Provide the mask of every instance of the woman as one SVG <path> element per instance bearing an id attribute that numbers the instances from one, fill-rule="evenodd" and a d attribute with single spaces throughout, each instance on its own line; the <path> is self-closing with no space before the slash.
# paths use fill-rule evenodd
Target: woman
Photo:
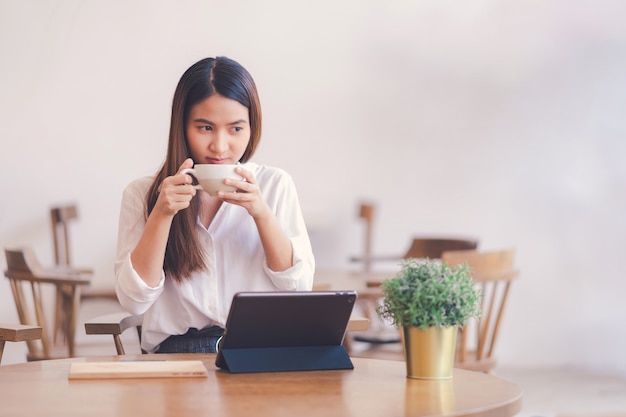
<path id="1" fill-rule="evenodd" d="M 233 294 L 242 291 L 311 290 L 314 270 L 314 258 L 293 181 L 285 171 L 249 162 L 261 137 L 261 108 L 255 84 L 249 73 L 239 63 L 224 57 L 203 59 L 192 66 L 182 75 L 174 94 L 168 148 L 164 164 L 156 176 L 135 180 L 125 190 L 121 206 L 116 263 L 117 297 L 127 312 L 143 315 L 142 349 L 148 352 L 215 352 L 217 341 L 223 332 Z M 214 197 L 193 187 L 191 175 L 181 172 L 195 163 L 240 164 L 235 170 L 244 180 L 224 180 L 227 184 L 236 187 L 236 192 L 220 192 Z"/>

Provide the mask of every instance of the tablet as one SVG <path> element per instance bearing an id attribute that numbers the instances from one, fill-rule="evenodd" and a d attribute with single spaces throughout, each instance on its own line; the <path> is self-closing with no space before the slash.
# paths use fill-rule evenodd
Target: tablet
<path id="1" fill-rule="evenodd" d="M 233 298 L 223 337 L 219 343 L 216 364 L 219 368 L 232 372 L 250 372 L 328 369 L 353 369 L 352 364 L 342 344 L 350 316 L 357 297 L 356 291 L 292 291 L 288 292 L 238 292 Z"/>

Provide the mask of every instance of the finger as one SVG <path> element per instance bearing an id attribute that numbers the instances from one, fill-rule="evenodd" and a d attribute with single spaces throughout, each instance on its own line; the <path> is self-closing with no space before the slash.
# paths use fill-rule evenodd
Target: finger
<path id="1" fill-rule="evenodd" d="M 165 199 L 170 202 L 176 202 L 182 200 L 191 200 L 196 194 L 196 190 L 194 186 L 187 184 L 169 184 L 169 185 L 162 187 L 161 194 L 163 194 Z"/>
<path id="2" fill-rule="evenodd" d="M 225 185 L 233 187 L 237 190 L 241 189 L 241 184 L 245 183 L 244 182 L 239 180 L 235 180 L 230 178 L 225 178 L 223 182 L 224 182 Z"/>
<path id="3" fill-rule="evenodd" d="M 179 185 L 173 188 L 174 195 L 179 196 L 179 198 L 187 198 L 187 196 L 190 200 L 192 197 L 196 195 L 196 187 L 190 184 L 182 184 L 184 185 Z"/>
<path id="4" fill-rule="evenodd" d="M 247 181 L 237 180 L 228 178 L 224 180 L 224 184 L 231 186 L 235 188 L 237 192 L 248 193 L 254 192 L 257 188 L 256 184 Z"/>
<path id="5" fill-rule="evenodd" d="M 245 193 L 227 192 L 222 191 L 218 191 L 217 195 L 216 196 L 222 200 L 222 201 L 233 204 L 239 204 L 243 202 L 246 195 Z"/>
<path id="6" fill-rule="evenodd" d="M 179 175 L 182 170 L 193 167 L 194 163 L 192 158 L 187 158 L 180 166 L 178 170 L 176 175 Z"/>
<path id="7" fill-rule="evenodd" d="M 183 174 L 182 175 L 182 171 L 186 169 L 193 168 L 194 163 L 192 158 L 187 158 L 180 166 L 175 176 L 179 184 L 193 184 L 194 179 L 192 175 L 187 173 Z"/>
<path id="8" fill-rule="evenodd" d="M 168 177 L 163 180 L 161 187 L 161 192 L 167 189 L 173 188 L 175 189 L 180 186 L 192 184 L 193 180 L 191 176 L 184 174 L 180 174 L 174 176 Z M 185 192 L 185 190 L 176 190 L 179 192 Z"/>
<path id="9" fill-rule="evenodd" d="M 165 213 L 174 214 L 181 210 L 185 209 L 189 206 L 193 196 L 192 194 L 177 193 L 173 188 L 183 188 L 186 186 L 178 186 L 174 187 L 170 187 L 170 189 L 160 195 L 157 203 Z"/>
<path id="10" fill-rule="evenodd" d="M 236 173 L 244 178 L 246 182 L 252 183 L 256 183 L 256 179 L 251 171 L 249 171 L 241 167 L 237 166 L 235 170 Z"/>

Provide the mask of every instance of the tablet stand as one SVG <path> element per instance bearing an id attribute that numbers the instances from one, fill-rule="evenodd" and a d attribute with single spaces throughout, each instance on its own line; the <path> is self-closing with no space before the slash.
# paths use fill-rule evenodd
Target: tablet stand
<path id="1" fill-rule="evenodd" d="M 259 348 L 226 348 L 220 351 L 225 363 L 224 369 L 232 373 L 271 372 L 346 369 L 355 369 L 344 347 L 340 345 L 332 346 L 277 347 Z"/>

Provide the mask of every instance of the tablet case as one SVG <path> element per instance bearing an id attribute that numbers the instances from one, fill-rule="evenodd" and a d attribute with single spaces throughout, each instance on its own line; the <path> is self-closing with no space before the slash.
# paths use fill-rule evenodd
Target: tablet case
<path id="1" fill-rule="evenodd" d="M 308 291 L 306 292 L 242 292 L 234 296 L 226 326 L 225 333 L 220 343 L 216 364 L 219 368 L 233 373 L 353 369 L 353 365 L 342 343 L 347 326 L 357 296 L 355 291 Z"/>

